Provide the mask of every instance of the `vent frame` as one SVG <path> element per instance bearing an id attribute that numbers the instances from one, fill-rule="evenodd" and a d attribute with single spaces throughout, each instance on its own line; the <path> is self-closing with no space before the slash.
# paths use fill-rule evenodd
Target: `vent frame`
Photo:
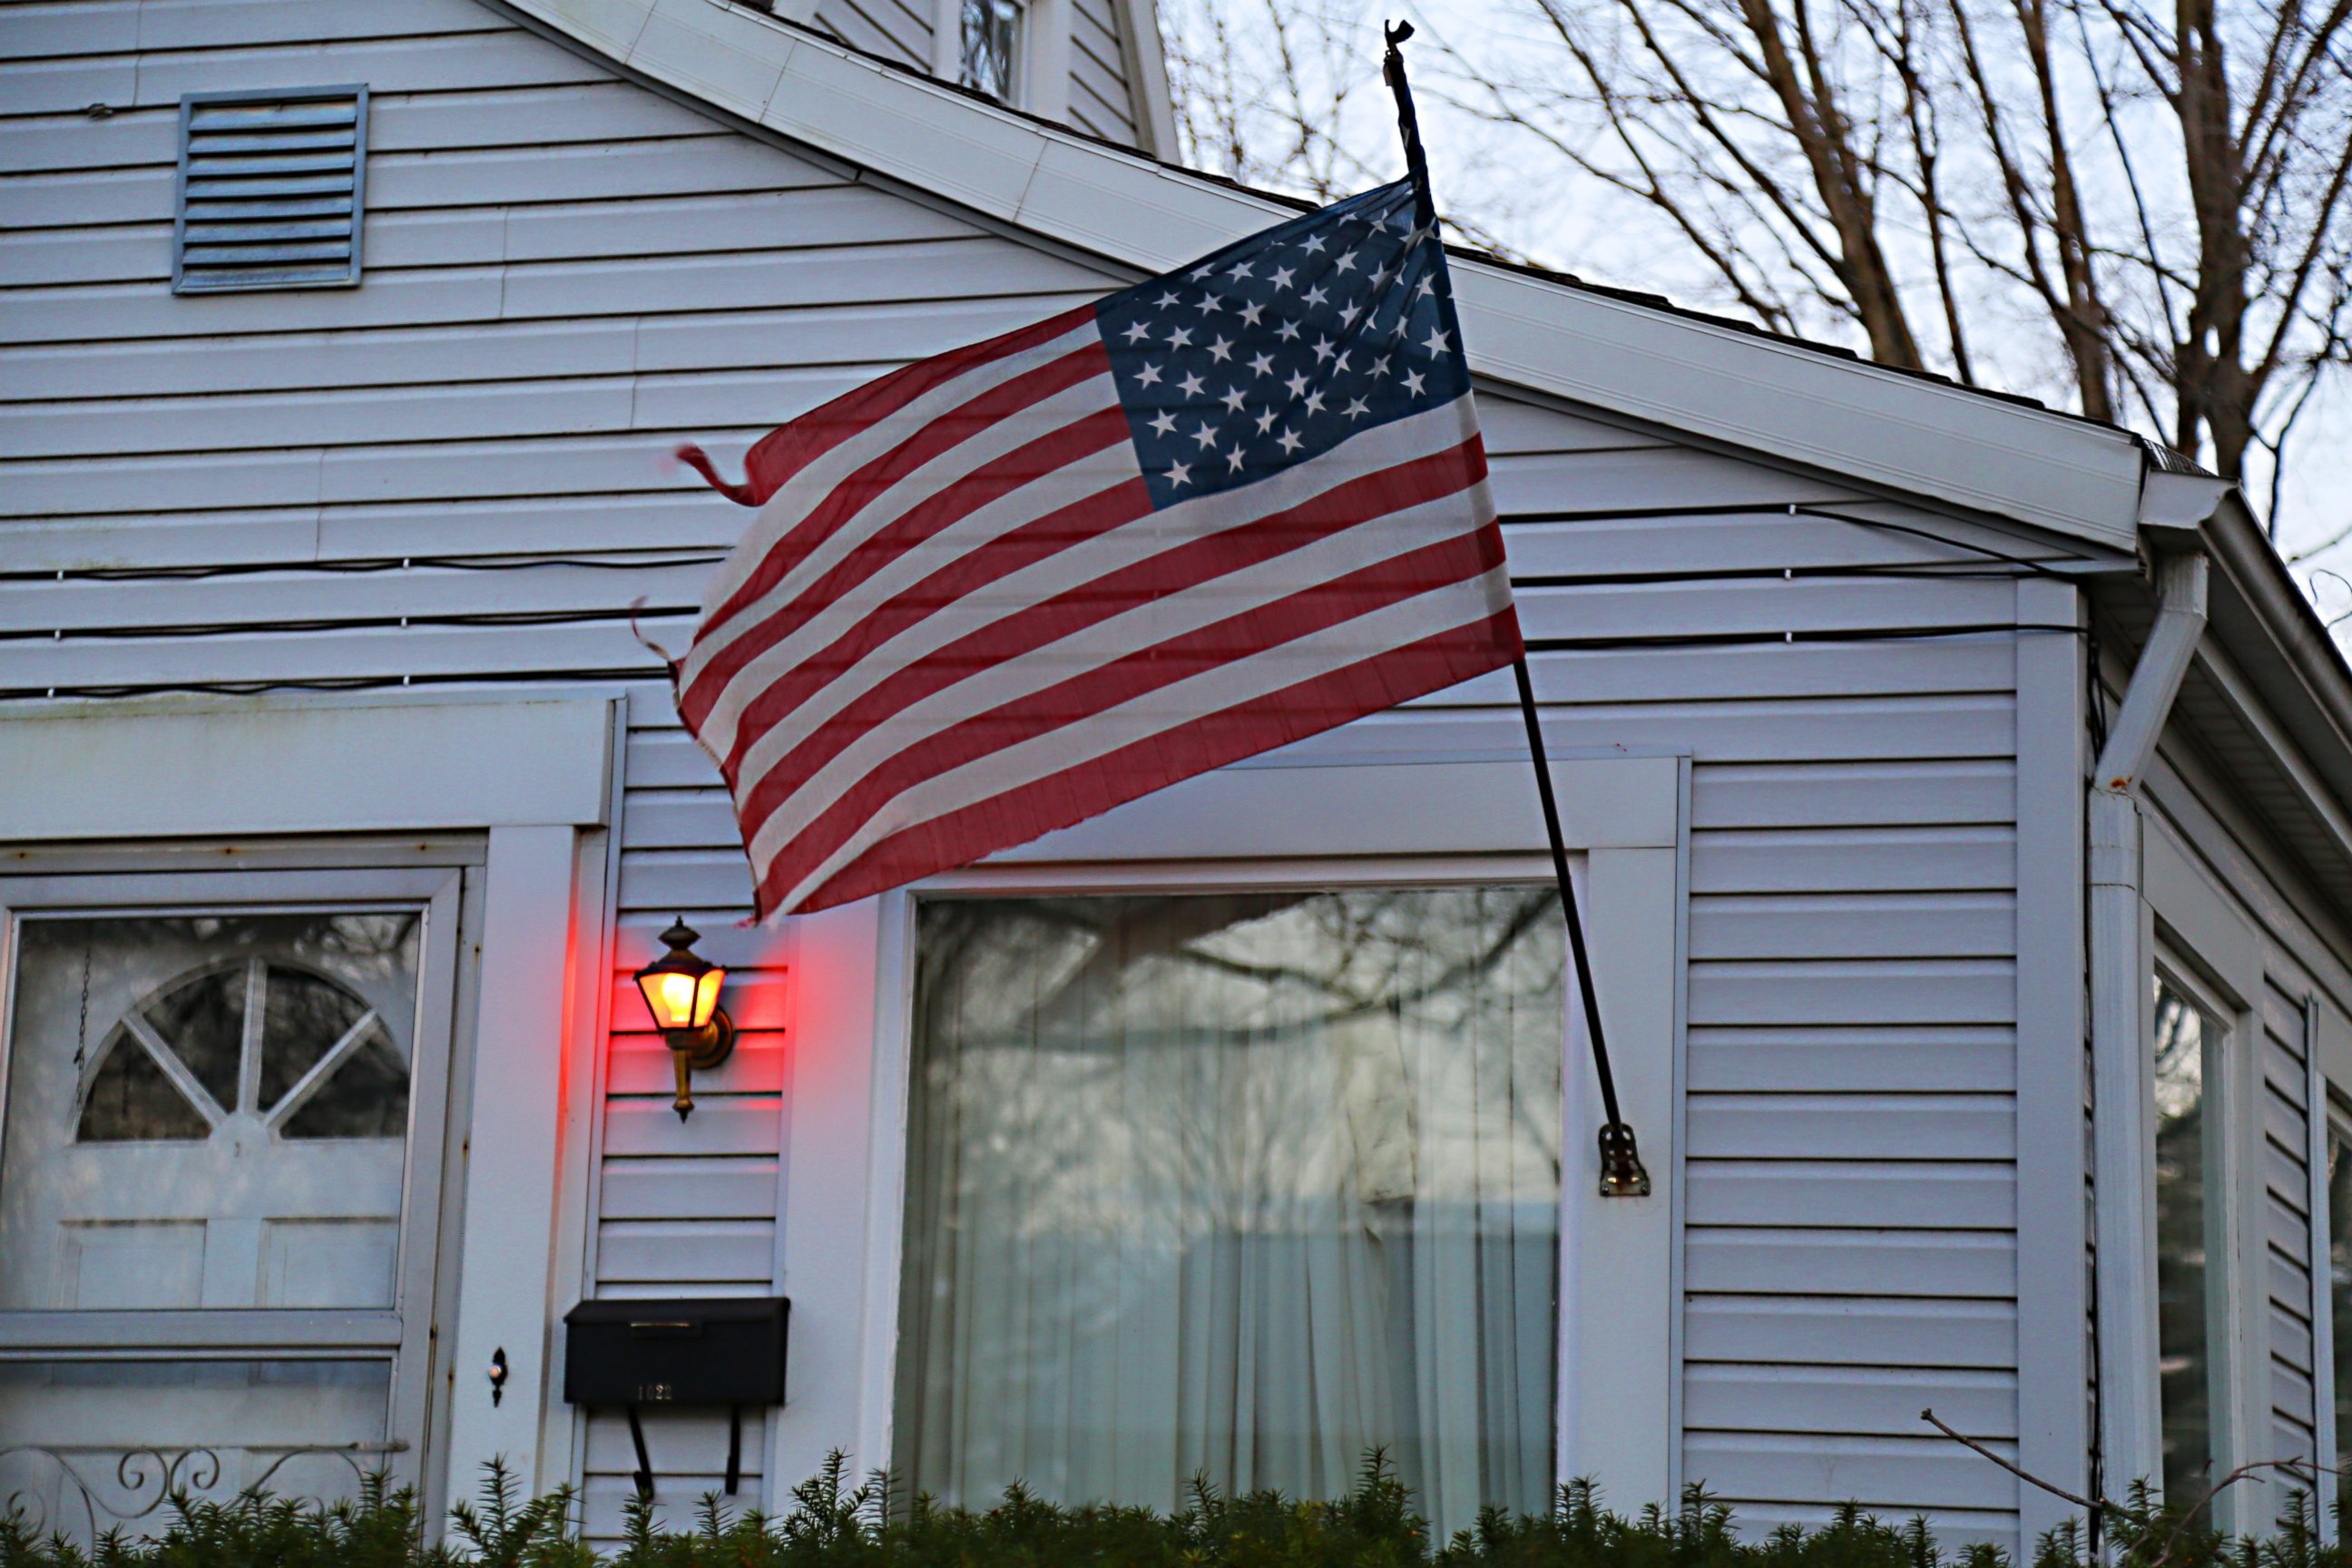
<path id="1" fill-rule="evenodd" d="M 173 205 L 172 292 L 177 294 L 357 287 L 362 278 L 369 91 L 364 82 L 328 86 L 191 93 L 180 100 Z M 202 153 L 197 137 L 236 134 L 230 126 L 202 128 L 198 119 L 208 110 L 242 107 L 293 110 L 341 101 L 350 103 L 349 222 L 338 224 L 335 213 L 300 210 L 331 205 L 341 195 L 337 187 L 264 193 L 258 199 L 264 206 L 283 207 L 282 213 L 250 213 L 241 223 L 195 215 L 196 243 L 203 247 L 209 227 L 261 226 L 302 231 L 297 234 L 256 235 L 247 246 L 215 247 L 255 252 L 250 258 L 190 264 L 192 161 Z M 263 144 L 221 149 L 297 164 L 296 168 L 272 172 L 293 175 L 280 185 L 305 184 L 341 174 L 337 167 L 299 167 L 339 148 L 319 146 L 319 137 L 340 122 L 297 120 L 278 127 L 258 122 L 248 142 L 277 134 L 290 140 L 282 151 Z M 273 247 L 288 247 L 280 258 L 268 255 Z"/>

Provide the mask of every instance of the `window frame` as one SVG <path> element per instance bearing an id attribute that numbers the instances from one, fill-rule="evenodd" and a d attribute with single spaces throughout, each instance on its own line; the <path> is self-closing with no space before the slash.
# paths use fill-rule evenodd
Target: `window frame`
<path id="1" fill-rule="evenodd" d="M 404 1139 L 400 1240 L 394 1301 L 388 1309 L 198 1308 L 165 1310 L 0 1310 L 0 1362 L 140 1361 L 171 1358 L 388 1362 L 391 1371 L 383 1461 L 403 1484 L 423 1483 L 436 1322 L 456 1209 L 444 1178 L 453 1106 L 456 1010 L 464 871 L 457 865 L 395 866 L 362 859 L 331 869 L 152 870 L 152 858 L 132 858 L 112 874 L 42 870 L 0 877 L 0 1131 L 6 1137 L 21 939 L 26 924 L 46 920 L 215 912 L 255 914 L 398 908 L 422 914 L 408 1131 Z"/>
<path id="2" fill-rule="evenodd" d="M 1522 752 L 1413 761 L 1271 759 L 1204 775 L 977 866 L 796 921 L 793 1072 L 780 1195 L 785 1287 L 795 1301 L 795 1399 L 772 1417 L 769 1480 L 809 1470 L 849 1431 L 861 1464 L 887 1464 L 891 1447 L 907 1167 L 915 900 L 925 894 L 1080 895 L 1335 886 L 1428 886 L 1549 880 L 1531 766 Z M 1681 1482 L 1681 1106 L 1688 803 L 1686 757 L 1557 754 L 1553 763 L 1623 1105 L 1656 1186 L 1649 1200 L 1601 1199 L 1597 1194 L 1599 1101 L 1573 997 L 1562 1095 L 1564 1118 L 1555 1437 L 1557 1478 L 1593 1475 L 1614 1497 L 1670 1497 Z"/>

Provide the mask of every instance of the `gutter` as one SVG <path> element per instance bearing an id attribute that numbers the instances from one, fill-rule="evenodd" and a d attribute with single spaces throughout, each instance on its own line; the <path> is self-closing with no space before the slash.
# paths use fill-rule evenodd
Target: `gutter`
<path id="1" fill-rule="evenodd" d="M 2210 561 L 2200 548 L 2160 557 L 2157 577 L 2158 614 L 2092 777 L 2088 804 L 2087 931 L 2093 1086 L 2101 1491 L 2106 1494 L 2136 1479 L 2161 1477 L 2157 1275 L 2153 1205 L 2143 1200 L 2153 1183 L 2153 1127 L 2146 1035 L 2149 936 L 2141 893 L 2143 823 L 2137 788 L 2207 626 Z"/>

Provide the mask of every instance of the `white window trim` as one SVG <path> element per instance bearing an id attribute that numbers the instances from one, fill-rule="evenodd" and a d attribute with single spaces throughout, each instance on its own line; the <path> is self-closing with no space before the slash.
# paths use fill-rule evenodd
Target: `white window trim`
<path id="1" fill-rule="evenodd" d="M 355 853 L 349 866 L 331 870 L 253 868 L 156 872 L 142 858 L 127 858 L 110 871 L 50 872 L 33 857 L 34 874 L 0 877 L 0 1131 L 6 1121 L 18 929 L 26 920 L 168 913 L 176 909 L 236 910 L 238 913 L 397 906 L 417 909 L 425 915 L 414 1033 L 413 1117 L 406 1140 L 394 1303 L 374 1310 L 204 1309 L 166 1311 L 51 1310 L 0 1311 L 0 1357 L 17 1361 L 163 1351 L 195 1355 L 234 1354 L 391 1361 L 394 1369 L 386 1432 L 408 1446 L 381 1460 L 405 1484 L 423 1484 L 424 1432 L 431 1402 L 427 1382 L 437 1279 L 446 1250 L 441 1230 L 451 1215 L 441 1188 L 446 1144 L 456 1124 L 452 1076 L 461 1070 L 451 1028 L 460 929 L 461 872 L 455 865 L 398 865 L 380 848 Z"/>
<path id="2" fill-rule="evenodd" d="M 1524 754 L 1489 753 L 1434 761 L 1260 762 L 1204 775 L 971 868 L 802 919 L 796 934 L 793 1075 L 779 1212 L 783 1223 L 783 1287 L 793 1300 L 793 1399 L 772 1418 L 767 1503 L 842 1447 L 860 1470 L 889 1463 L 905 1174 L 913 899 L 923 891 L 1099 892 L 1289 883 L 1549 880 L 1532 770 Z M 1649 1200 L 1603 1200 L 1597 1194 L 1596 1092 L 1578 1027 L 1564 1079 L 1570 1140 L 1564 1171 L 1559 1476 L 1591 1475 L 1620 1503 L 1671 1499 L 1680 1479 L 1680 1123 L 1688 769 L 1683 757 L 1613 755 L 1554 757 L 1567 841 L 1581 860 L 1588 931 L 1621 1098 L 1657 1188 Z"/>
<path id="3" fill-rule="evenodd" d="M 2100 1376 L 2105 1492 L 2119 1500 L 2132 1479 L 2161 1479 L 2161 1403 L 2152 1349 L 2157 1342 L 2156 1202 L 2154 1167 L 2153 980 L 2160 972 L 2207 1012 L 2224 1035 L 2219 1079 L 2207 1087 L 2221 1110 L 2209 1129 L 2220 1141 L 2219 1182 L 2209 1187 L 2207 1203 L 2222 1203 L 2223 1351 L 2225 1405 L 2213 1410 L 2216 1474 L 2267 1455 L 2249 1439 L 2268 1434 L 2268 1378 L 2248 1376 L 2248 1369 L 2267 1366 L 2267 1317 L 2247 1285 L 2261 1279 L 2260 1236 L 2252 1220 L 2262 1213 L 2262 1163 L 2248 1153 L 2261 1147 L 2259 1017 L 2252 1011 L 2263 982 L 2263 948 L 2258 930 L 2153 814 L 2143 814 L 2138 1002 L 2141 1020 L 2130 1063 L 2098 1063 L 2102 1120 L 2126 1114 L 2135 1126 L 2132 1138 L 2101 1138 L 2095 1186 L 2101 1223 L 2100 1290 L 2125 1292 L 2150 1354 L 2102 1339 Z M 2223 1529 L 2267 1528 L 2272 1501 L 2242 1484 L 2215 1499 L 2215 1521 Z M 2103 1322 L 2124 1306 L 2102 1300 Z"/>
<path id="4" fill-rule="evenodd" d="M 457 1086 L 449 1133 L 466 1153 L 457 1307 L 436 1373 L 435 1424 L 447 1420 L 442 1455 L 425 1457 L 427 1515 L 438 1521 L 445 1495 L 470 1495 L 485 1460 L 502 1454 L 527 1493 L 570 1479 L 581 1424 L 561 1398 L 560 1339 L 551 1327 L 580 1292 L 589 1168 L 588 1103 L 600 1082 L 599 1016 L 611 946 L 609 902 L 618 746 L 625 730 L 618 691 L 572 689 L 515 694 L 311 698 L 0 705 L 0 818 L 12 843 L 243 838 L 309 834 L 487 833 L 488 867 L 472 990 L 460 992 L 457 1029 L 475 1042 L 473 1082 Z M 503 1396 L 494 1406 L 485 1373 L 500 1347 L 510 1368 Z"/>

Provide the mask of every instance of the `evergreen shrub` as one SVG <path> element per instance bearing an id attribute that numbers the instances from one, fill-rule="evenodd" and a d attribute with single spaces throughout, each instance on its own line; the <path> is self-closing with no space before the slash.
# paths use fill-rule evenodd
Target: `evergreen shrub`
<path id="1" fill-rule="evenodd" d="M 357 1499 L 320 1506 L 251 1492 L 224 1502 L 175 1496 L 167 1533 L 150 1542 L 109 1537 L 88 1552 L 61 1539 L 41 1540 L 17 1517 L 0 1518 L 0 1568 L 2006 1568 L 2008 1553 L 1982 1542 L 1945 1548 L 1924 1518 L 1893 1523 L 1849 1504 L 1823 1526 L 1742 1534 L 1731 1509 L 1694 1485 L 1672 1510 L 1653 1503 L 1630 1518 L 1606 1510 L 1590 1482 L 1563 1485 L 1548 1514 L 1514 1516 L 1494 1510 L 1448 1542 L 1435 1542 L 1389 1466 L 1375 1453 L 1346 1497 L 1303 1502 L 1270 1491 L 1227 1497 L 1197 1483 L 1185 1507 L 1171 1515 L 1136 1507 L 1054 1505 L 1014 1485 L 994 1507 L 974 1511 L 898 1496 L 880 1475 L 854 1487 L 842 1455 L 793 1490 L 792 1507 L 774 1517 L 733 1510 L 714 1493 L 701 1499 L 689 1529 L 659 1528 L 653 1507 L 632 1501 L 619 1547 L 600 1552 L 581 1537 L 578 1496 L 568 1489 L 524 1501 L 503 1466 L 490 1466 L 477 1501 L 454 1507 L 447 1541 L 427 1547 L 417 1498 L 375 1478 Z M 2272 1535 L 2231 1539 L 2149 1502 L 2144 1487 L 2109 1516 L 2104 1560 L 2116 1568 L 2352 1568 L 2344 1501 L 2337 1504 L 2333 1542 L 2322 1542 L 2310 1493 L 2294 1492 Z M 2077 1523 L 2040 1540 L 2032 1568 L 2096 1568 L 2085 1532 Z"/>

